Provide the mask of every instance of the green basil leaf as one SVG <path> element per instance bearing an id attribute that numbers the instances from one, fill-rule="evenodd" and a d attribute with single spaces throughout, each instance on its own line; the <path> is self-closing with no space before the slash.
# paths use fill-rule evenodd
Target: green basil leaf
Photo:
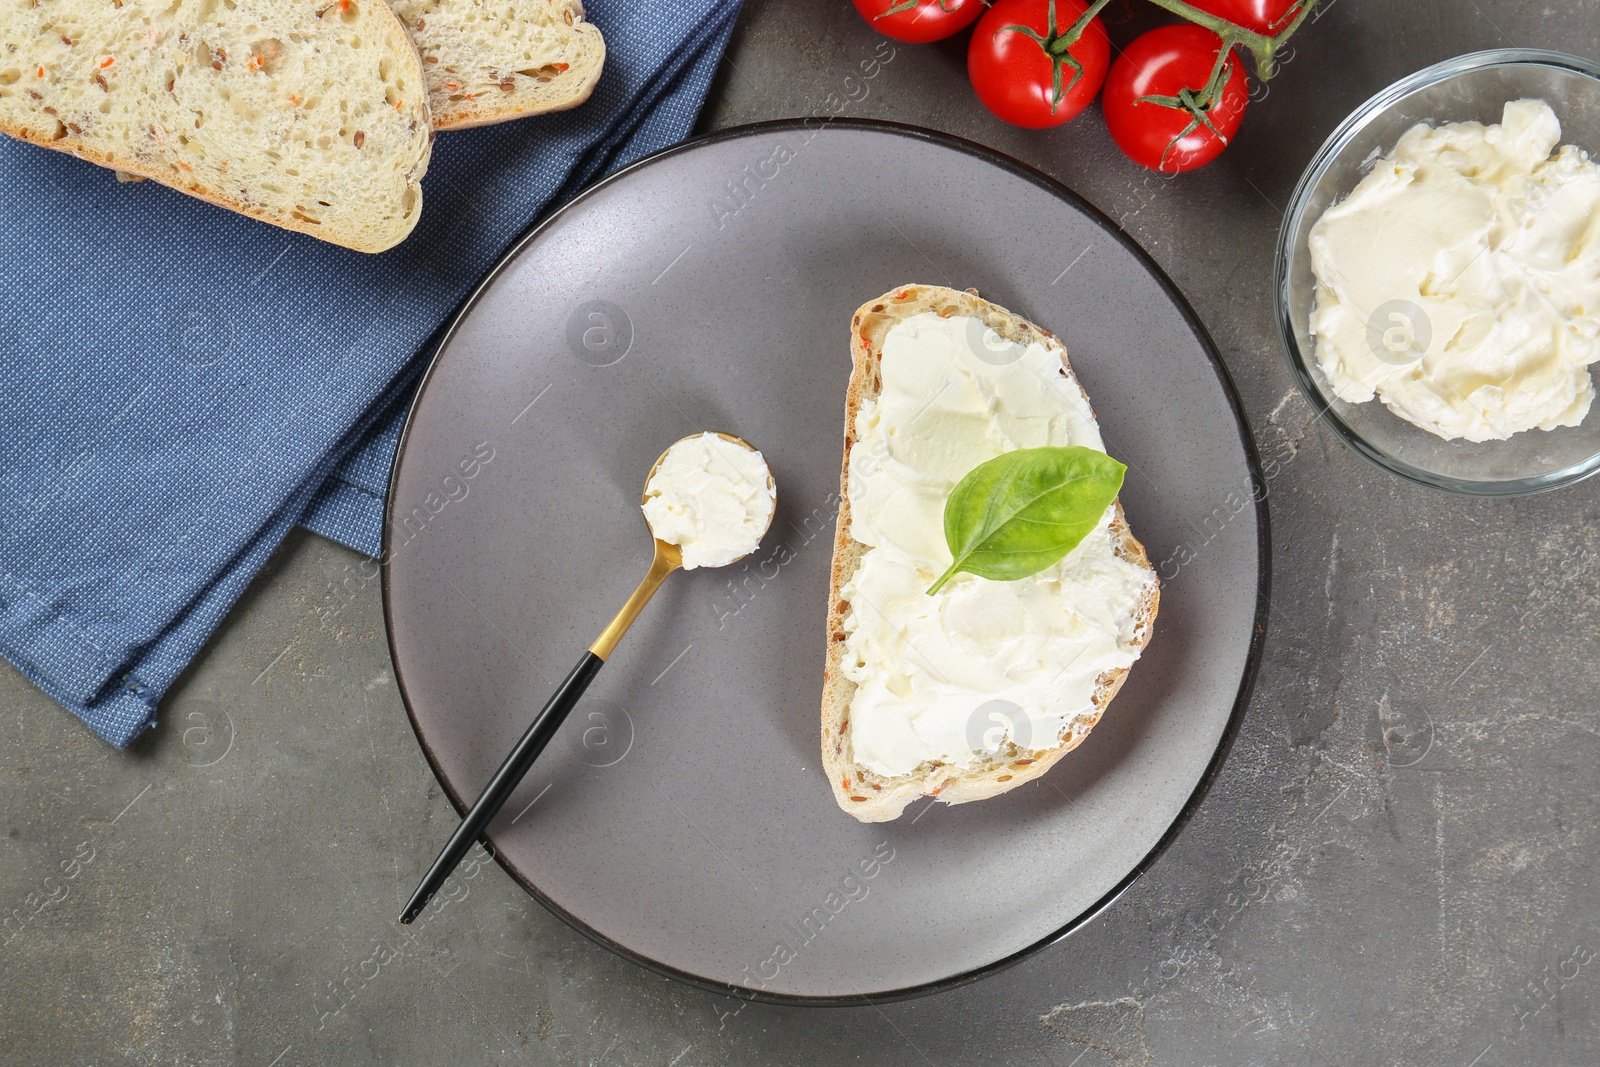
<path id="1" fill-rule="evenodd" d="M 974 468 L 955 486 L 944 507 L 944 531 L 954 562 L 927 592 L 933 596 L 954 574 L 964 571 L 993 580 L 1015 580 L 1035 574 L 1061 560 L 1091 532 L 1122 487 L 1126 466 L 1103 453 L 1085 446 L 1028 448 L 1005 453 Z"/>

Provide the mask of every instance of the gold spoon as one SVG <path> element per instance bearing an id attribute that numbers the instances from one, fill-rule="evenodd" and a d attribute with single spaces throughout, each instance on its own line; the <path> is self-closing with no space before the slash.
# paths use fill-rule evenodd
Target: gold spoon
<path id="1" fill-rule="evenodd" d="M 421 882 L 398 919 L 401 924 L 409 925 L 428 903 L 524 777 L 630 627 L 669 574 L 683 566 L 680 546 L 653 537 L 654 555 L 647 574 L 613 619 L 607 624 L 574 669 L 559 686 L 484 789 Z M 701 435 L 695 434 L 675 442 L 655 460 L 646 478 L 641 504 L 648 498 L 649 484 L 673 447 Z M 720 438 L 756 453 L 755 447 L 735 435 L 717 433 Z M 769 469 L 767 480 L 769 490 L 776 491 Z M 739 561 L 746 553 L 722 565 Z M 763 529 L 756 546 L 768 531 Z"/>

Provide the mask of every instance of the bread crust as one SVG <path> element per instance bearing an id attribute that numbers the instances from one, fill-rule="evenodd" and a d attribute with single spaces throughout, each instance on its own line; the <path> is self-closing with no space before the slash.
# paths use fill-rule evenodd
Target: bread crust
<path id="1" fill-rule="evenodd" d="M 58 137 L 47 136 L 46 127 L 55 125 L 53 118 L 41 112 L 36 124 L 8 120 L 0 114 L 0 133 L 41 147 L 70 154 L 85 161 L 115 171 L 121 181 L 148 179 L 214 205 L 287 230 L 298 232 L 356 251 L 375 253 L 394 247 L 409 235 L 421 213 L 421 182 L 431 155 L 431 135 L 408 176 L 407 189 L 415 199 L 409 225 L 391 235 L 393 239 L 369 240 L 367 232 L 344 232 L 324 224 L 301 221 L 288 212 L 240 200 L 196 181 L 181 181 L 166 169 L 129 153 L 120 154 L 70 134 Z M 421 60 L 414 43 L 396 14 L 385 4 L 371 5 L 372 17 L 383 23 L 397 55 L 414 66 L 417 85 L 427 84 Z M 432 122 L 425 93 L 416 103 L 417 118 L 427 130 Z"/>
<path id="2" fill-rule="evenodd" d="M 1082 392 L 1062 344 L 1053 334 L 978 296 L 974 290 L 959 291 L 940 286 L 912 284 L 899 287 L 859 307 L 851 322 L 852 372 L 847 390 L 840 498 L 830 579 L 820 755 L 834 795 L 841 809 L 864 823 L 897 819 L 907 805 L 923 795 L 933 795 L 945 803 L 958 804 L 992 797 L 1040 777 L 1087 737 L 1125 681 L 1129 669 L 1108 670 L 1097 679 L 1093 716 L 1086 724 L 1075 723 L 1048 749 L 1021 751 L 1009 743 L 987 763 L 967 770 L 931 761 L 910 774 L 892 778 L 881 776 L 854 762 L 848 725 L 849 706 L 857 688 L 842 671 L 845 640 L 844 619 L 849 606 L 841 597 L 842 586 L 855 573 L 868 547 L 850 537 L 849 471 L 856 415 L 863 401 L 877 396 L 881 390 L 879 363 L 883 340 L 891 326 L 922 312 L 977 316 L 1004 338 L 1019 343 L 1040 342 L 1059 356 L 1064 374 Z M 1135 613 L 1135 646 L 1142 651 L 1150 639 L 1159 605 L 1159 582 L 1143 546 L 1130 531 L 1119 499 L 1111 526 L 1115 555 L 1150 572 L 1145 594 Z"/>

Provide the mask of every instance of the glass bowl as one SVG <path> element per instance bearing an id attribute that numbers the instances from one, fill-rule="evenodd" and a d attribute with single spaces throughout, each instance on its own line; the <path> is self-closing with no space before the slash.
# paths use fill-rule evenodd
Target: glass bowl
<path id="1" fill-rule="evenodd" d="M 1350 192 L 1380 156 L 1389 152 L 1403 133 L 1420 121 L 1434 125 L 1469 120 L 1498 124 L 1505 102 L 1534 97 L 1548 102 L 1562 124 L 1562 144 L 1575 144 L 1600 159 L 1600 66 L 1583 59 L 1551 51 L 1504 49 L 1468 54 L 1436 64 L 1395 83 L 1363 104 L 1336 129 L 1313 159 L 1294 192 L 1280 232 L 1274 274 L 1275 311 L 1286 354 L 1299 387 L 1335 433 L 1361 455 L 1395 474 L 1439 489 L 1480 496 L 1508 496 L 1545 491 L 1580 480 L 1600 469 L 1600 401 L 1579 427 L 1523 431 L 1504 441 L 1444 440 L 1394 415 L 1379 399 L 1355 405 L 1336 398 L 1316 361 L 1310 326 L 1315 284 L 1306 240 L 1325 210 Z"/>

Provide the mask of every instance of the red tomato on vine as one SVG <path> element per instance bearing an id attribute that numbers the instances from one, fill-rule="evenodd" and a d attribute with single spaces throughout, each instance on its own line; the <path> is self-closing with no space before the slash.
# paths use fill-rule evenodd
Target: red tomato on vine
<path id="1" fill-rule="evenodd" d="M 1090 6 L 1082 0 L 997 0 L 978 23 L 968 50 L 968 75 L 979 98 L 996 116 L 1013 125 L 1034 128 L 1053 127 L 1076 117 L 1094 98 L 1104 81 L 1110 60 L 1110 40 L 1098 16 L 1084 18 Z"/>
<path id="2" fill-rule="evenodd" d="M 1248 87 L 1239 57 L 1231 52 L 1219 62 L 1222 40 L 1216 33 L 1190 23 L 1161 27 L 1136 38 L 1116 60 L 1107 75 L 1102 103 L 1109 134 L 1130 158 L 1144 166 L 1167 174 L 1189 171 L 1209 163 L 1223 151 L 1240 126 L 1248 100 Z"/>
<path id="3" fill-rule="evenodd" d="M 948 37 L 964 29 L 978 19 L 983 10 L 982 0 L 853 0 L 856 9 L 871 26 L 893 39 L 912 44 L 928 43 Z"/>
<path id="4" fill-rule="evenodd" d="M 1197 8 L 1265 36 L 1274 36 L 1292 22 L 1304 4 L 1304 0 L 1188 0 Z"/>

